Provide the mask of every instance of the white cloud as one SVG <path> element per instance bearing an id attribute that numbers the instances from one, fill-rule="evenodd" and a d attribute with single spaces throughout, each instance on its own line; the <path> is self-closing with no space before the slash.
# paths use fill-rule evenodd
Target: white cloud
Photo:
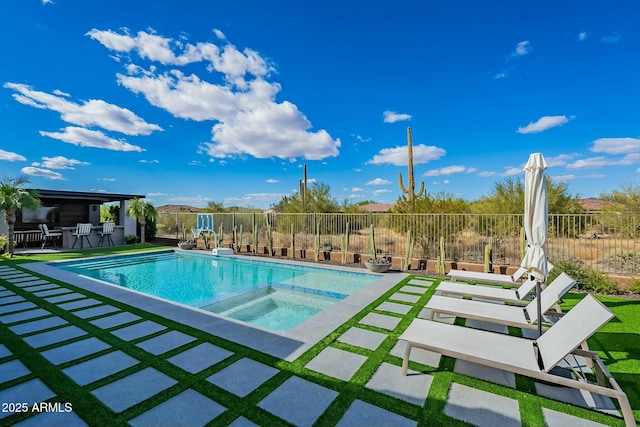
<path id="1" fill-rule="evenodd" d="M 566 114 L 562 116 L 544 116 L 539 119 L 535 122 L 530 122 L 527 126 L 518 128 L 517 133 L 523 134 L 536 133 L 544 131 L 551 128 L 561 126 L 574 118 L 574 116 L 567 117 Z"/>
<path id="2" fill-rule="evenodd" d="M 98 178 L 99 181 L 101 181 L 114 182 L 118 180 L 114 178 L 113 178 Z"/>
<path id="3" fill-rule="evenodd" d="M 150 104 L 167 111 L 176 117 L 188 120 L 214 122 L 211 141 L 203 144 L 200 149 L 213 158 L 219 159 L 244 155 L 249 155 L 258 158 L 271 158 L 294 159 L 299 157 L 314 161 L 339 155 L 340 139 L 333 139 L 325 129 L 313 131 L 311 121 L 290 101 L 275 102 L 281 88 L 280 84 L 265 80 L 273 69 L 257 52 L 250 49 L 239 50 L 230 43 L 220 47 L 212 43 L 189 44 L 183 40 L 177 41 L 147 32 L 139 32 L 134 37 L 126 31 L 122 34 L 94 29 L 86 34 L 111 50 L 121 53 L 136 54 L 142 58 L 170 66 L 180 66 L 201 61 L 208 64 L 210 73 L 221 73 L 224 83 L 211 83 L 194 74 L 187 75 L 175 67 L 161 70 L 155 65 L 146 69 L 132 64 L 126 67 L 127 74 L 117 74 L 119 84 L 136 94 L 142 94 Z M 212 80 L 219 81 L 219 75 L 213 75 Z"/>
<path id="4" fill-rule="evenodd" d="M 373 191 L 373 195 L 376 195 L 389 193 L 392 191 L 388 189 L 378 189 Z"/>
<path id="5" fill-rule="evenodd" d="M 559 154 L 561 155 L 550 157 L 545 157 L 545 161 L 546 161 L 548 167 L 564 166 L 577 155 L 573 154 Z"/>
<path id="6" fill-rule="evenodd" d="M 447 167 L 431 170 L 423 174 L 423 176 L 430 176 L 449 175 L 459 173 L 467 172 L 468 173 L 476 170 L 473 168 L 466 168 L 465 166 L 457 165 L 453 165 Z"/>
<path id="7" fill-rule="evenodd" d="M 408 166 L 408 161 L 407 146 L 399 146 L 392 148 L 387 148 L 383 149 L 370 160 L 366 164 L 391 164 L 397 166 Z M 412 147 L 413 156 L 413 161 L 414 165 L 418 164 L 427 163 L 431 161 L 439 159 L 447 153 L 445 149 L 433 146 L 426 146 L 421 144 Z"/>
<path id="8" fill-rule="evenodd" d="M 577 160 L 576 162 L 566 165 L 567 169 L 594 169 L 601 168 L 607 166 L 611 164 L 610 160 L 602 156 L 597 156 L 599 157 L 594 157 L 590 158 Z"/>
<path id="9" fill-rule="evenodd" d="M 533 49 L 529 41 L 522 41 L 518 43 L 517 43 L 515 48 L 511 55 L 511 57 L 520 57 L 528 54 L 532 52 Z"/>
<path id="10" fill-rule="evenodd" d="M 618 32 L 615 32 L 610 35 L 602 38 L 601 42 L 609 44 L 617 44 L 621 38 L 622 34 Z"/>
<path id="11" fill-rule="evenodd" d="M 360 142 L 366 143 L 371 141 L 373 139 L 371 138 L 365 138 L 360 135 L 350 134 L 354 137 Z"/>
<path id="12" fill-rule="evenodd" d="M 500 175 L 504 176 L 508 176 L 507 177 L 521 174 L 525 173 L 523 168 L 514 167 L 510 166 L 503 168 L 506 170 Z"/>
<path id="13" fill-rule="evenodd" d="M 510 75 L 509 74 L 508 72 L 501 72 L 497 73 L 493 76 L 494 80 L 498 80 L 501 79 L 506 78 Z"/>
<path id="14" fill-rule="evenodd" d="M 483 171 L 478 173 L 478 175 L 482 177 L 490 177 L 496 175 L 496 172 L 488 171 Z"/>
<path id="15" fill-rule="evenodd" d="M 54 4 L 53 0 L 41 0 L 43 6 L 50 4 Z"/>
<path id="16" fill-rule="evenodd" d="M 53 157 L 42 157 L 43 163 L 34 162 L 31 166 L 40 166 L 44 167 L 48 169 L 75 169 L 75 166 L 86 166 L 90 165 L 90 163 L 68 158 L 61 156 L 57 156 Z"/>
<path id="17" fill-rule="evenodd" d="M 550 176 L 551 179 L 556 182 L 567 182 L 575 179 L 576 177 L 575 175 L 569 174 L 568 175 L 552 176 Z"/>
<path id="18" fill-rule="evenodd" d="M 214 29 L 213 31 L 217 38 L 222 40 L 226 40 L 226 36 L 225 35 L 222 31 L 218 29 Z"/>
<path id="19" fill-rule="evenodd" d="M 411 115 L 402 113 L 398 113 L 391 111 L 385 111 L 383 112 L 384 122 L 387 123 L 393 123 L 401 121 L 406 121 L 411 119 L 412 117 Z"/>
<path id="20" fill-rule="evenodd" d="M 279 182 L 279 180 L 275 179 L 268 179 L 264 182 L 271 184 L 275 184 Z"/>
<path id="21" fill-rule="evenodd" d="M 365 185 L 370 185 L 374 186 L 387 185 L 391 184 L 391 182 L 387 180 L 379 178 L 376 178 L 372 180 L 365 183 Z"/>
<path id="22" fill-rule="evenodd" d="M 141 147 L 130 144 L 124 141 L 120 141 L 107 136 L 102 132 L 76 127 L 66 127 L 60 132 L 52 132 L 40 131 L 40 135 L 60 140 L 77 146 L 99 148 L 117 151 L 133 151 L 140 152 L 144 151 Z"/>
<path id="23" fill-rule="evenodd" d="M 610 154 L 628 154 L 640 151 L 640 139 L 627 137 L 628 138 L 601 138 L 593 141 L 593 145 L 590 151 L 594 152 Z"/>
<path id="24" fill-rule="evenodd" d="M 277 193 L 250 193 L 243 195 L 243 197 L 235 197 L 225 198 L 222 203 L 226 206 L 230 206 L 235 205 L 248 207 L 255 206 L 262 204 L 273 204 L 278 202 L 283 196 L 283 194 Z"/>
<path id="25" fill-rule="evenodd" d="M 26 161 L 26 158 L 23 156 L 13 152 L 10 152 L 0 149 L 0 160 L 9 161 L 13 162 L 14 161 Z"/>
<path id="26" fill-rule="evenodd" d="M 586 32 L 580 32 L 577 37 L 579 41 L 583 41 L 587 40 L 588 36 L 588 33 Z"/>
<path id="27" fill-rule="evenodd" d="M 161 127 L 155 124 L 148 123 L 131 111 L 103 101 L 94 99 L 78 104 L 65 99 L 68 95 L 60 95 L 56 95 L 34 90 L 29 85 L 6 82 L 3 87 L 19 92 L 12 96 L 19 103 L 36 108 L 54 111 L 59 113 L 62 120 L 71 124 L 84 127 L 98 126 L 106 130 L 118 132 L 128 135 L 148 135 L 155 131 L 162 131 Z"/>
<path id="28" fill-rule="evenodd" d="M 158 164 L 159 162 L 159 160 L 155 159 L 151 160 L 141 159 L 140 158 L 139 163 L 148 164 Z"/>
<path id="29" fill-rule="evenodd" d="M 45 169 L 38 168 L 29 166 L 31 167 L 25 167 L 21 169 L 21 172 L 26 175 L 42 177 L 47 179 L 56 180 L 64 180 L 64 177 L 59 173 Z"/>
<path id="30" fill-rule="evenodd" d="M 358 192 L 362 192 L 365 190 L 362 188 L 354 187 L 350 190 L 355 193 Z"/>

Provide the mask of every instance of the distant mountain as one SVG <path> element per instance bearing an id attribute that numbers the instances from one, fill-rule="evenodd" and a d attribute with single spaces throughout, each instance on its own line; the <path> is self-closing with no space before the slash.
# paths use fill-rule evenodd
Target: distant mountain
<path id="1" fill-rule="evenodd" d="M 181 212 L 196 213 L 201 211 L 203 209 L 187 205 L 163 205 L 156 208 L 158 213 L 172 213 Z"/>

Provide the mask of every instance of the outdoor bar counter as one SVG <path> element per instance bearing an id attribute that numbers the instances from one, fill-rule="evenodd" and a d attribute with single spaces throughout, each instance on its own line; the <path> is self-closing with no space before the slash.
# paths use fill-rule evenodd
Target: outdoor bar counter
<path id="1" fill-rule="evenodd" d="M 76 238 L 74 235 L 76 231 L 76 227 L 60 227 L 58 230 L 62 231 L 62 249 L 71 249 Z M 101 235 L 99 234 L 103 229 L 102 225 L 91 226 L 91 233 L 88 237 L 91 247 L 98 247 Z M 124 232 L 124 226 L 117 226 L 116 224 L 113 234 L 110 235 L 114 245 L 125 245 Z M 79 237 L 74 249 L 81 248 L 88 248 L 86 239 Z M 108 246 L 111 244 L 106 236 L 102 243 L 102 247 Z"/>

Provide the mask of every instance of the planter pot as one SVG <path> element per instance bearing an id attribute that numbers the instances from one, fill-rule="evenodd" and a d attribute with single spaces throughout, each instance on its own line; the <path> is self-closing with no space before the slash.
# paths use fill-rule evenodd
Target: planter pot
<path id="1" fill-rule="evenodd" d="M 191 242 L 179 242 L 178 245 L 179 248 L 185 250 L 190 250 L 194 248 L 196 246 L 195 243 Z"/>
<path id="2" fill-rule="evenodd" d="M 365 262 L 366 268 L 375 273 L 384 273 L 389 270 L 391 266 L 391 262 L 385 259 L 370 259 Z"/>

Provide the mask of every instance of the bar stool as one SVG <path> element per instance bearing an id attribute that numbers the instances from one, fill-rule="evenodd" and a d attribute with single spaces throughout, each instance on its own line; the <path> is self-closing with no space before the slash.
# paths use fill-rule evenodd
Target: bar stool
<path id="1" fill-rule="evenodd" d="M 83 248 L 83 237 L 87 242 L 90 248 L 92 247 L 89 239 L 91 232 L 92 223 L 78 223 L 76 230 L 72 235 L 76 237 L 72 246 L 72 250 L 74 248 L 78 238 L 80 238 L 81 248 Z"/>
<path id="2" fill-rule="evenodd" d="M 98 241 L 98 246 L 102 246 L 102 245 L 105 240 L 105 236 L 109 244 L 109 246 L 113 246 L 114 244 L 111 236 L 114 232 L 115 227 L 115 223 L 113 222 L 104 222 L 102 231 L 101 231 L 97 233 L 101 235 L 99 242 Z"/>

